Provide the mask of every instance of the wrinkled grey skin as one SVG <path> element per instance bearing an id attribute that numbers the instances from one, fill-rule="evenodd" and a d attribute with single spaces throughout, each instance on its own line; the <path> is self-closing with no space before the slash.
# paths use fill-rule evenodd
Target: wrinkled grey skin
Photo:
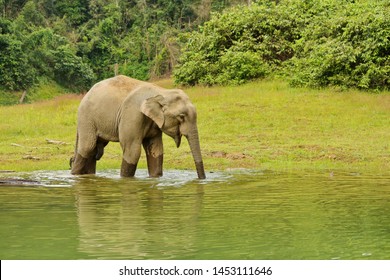
<path id="1" fill-rule="evenodd" d="M 162 132 L 173 138 L 178 148 L 183 135 L 187 138 L 195 162 L 198 178 L 204 179 L 205 175 L 199 141 L 197 125 L 197 116 L 195 108 L 185 93 L 178 89 L 167 90 L 150 83 L 140 81 L 124 76 L 116 76 L 116 77 L 104 80 L 94 85 L 81 101 L 78 111 L 78 122 L 75 154 L 71 161 L 71 174 L 94 174 L 96 170 L 96 161 L 103 156 L 104 148 L 109 141 L 120 142 L 123 153 L 121 172 L 121 177 L 130 177 L 134 176 L 141 152 L 142 145 L 146 153 L 149 176 L 154 177 L 162 176 L 163 154 Z"/>

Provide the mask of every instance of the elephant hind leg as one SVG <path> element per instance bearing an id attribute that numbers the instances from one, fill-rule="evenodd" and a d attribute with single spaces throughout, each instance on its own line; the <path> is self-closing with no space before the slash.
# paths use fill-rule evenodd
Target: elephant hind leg
<path id="1" fill-rule="evenodd" d="M 76 154 L 76 155 L 72 164 L 71 174 L 75 175 L 90 174 L 95 174 L 96 172 L 96 158 L 94 157 L 85 158 L 80 155 L 81 154 Z"/>
<path id="2" fill-rule="evenodd" d="M 98 148 L 97 147 L 97 138 L 92 130 L 87 133 L 80 133 L 77 138 L 75 155 L 71 161 L 71 173 L 75 175 L 78 174 L 96 174 L 96 157 Z"/>
<path id="3" fill-rule="evenodd" d="M 89 153 L 88 158 L 84 157 L 77 153 L 75 157 L 71 161 L 72 174 L 95 174 L 96 172 L 96 164 L 97 160 L 100 160 L 104 153 L 104 148 L 107 144 L 109 142 L 98 141 L 96 144 L 95 149 L 94 147 L 93 152 Z"/>

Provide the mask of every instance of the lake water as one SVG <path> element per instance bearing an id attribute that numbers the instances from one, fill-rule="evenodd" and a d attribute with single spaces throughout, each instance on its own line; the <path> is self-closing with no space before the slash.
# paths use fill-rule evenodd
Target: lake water
<path id="1" fill-rule="evenodd" d="M 138 170 L 134 179 L 119 178 L 119 170 L 99 171 L 96 176 L 72 176 L 67 171 L 0 174 L 0 178 L 9 177 L 36 180 L 40 184 L 15 186 L 0 185 L 0 259 L 273 259 L 277 260 L 336 259 L 390 259 L 390 175 L 378 176 L 345 172 L 294 174 L 241 170 L 226 172 L 207 173 L 207 180 L 197 180 L 195 172 L 169 170 L 159 179 L 147 178 L 146 170 Z"/>

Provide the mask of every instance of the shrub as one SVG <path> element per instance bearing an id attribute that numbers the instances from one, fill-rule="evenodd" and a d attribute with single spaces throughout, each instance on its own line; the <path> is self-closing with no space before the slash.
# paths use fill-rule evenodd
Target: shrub
<path id="1" fill-rule="evenodd" d="M 58 83 L 67 87 L 73 90 L 84 90 L 89 88 L 95 79 L 94 73 L 91 69 L 87 64 L 83 63 L 82 59 L 74 54 L 67 46 L 62 46 L 57 49 L 54 53 L 54 71 L 55 79 Z"/>
<path id="2" fill-rule="evenodd" d="M 265 76 L 272 69 L 278 68 L 283 61 L 290 59 L 293 55 L 292 43 L 299 37 L 298 26 L 299 22 L 294 17 L 287 4 L 282 8 L 275 4 L 266 4 L 253 5 L 249 7 L 239 6 L 233 8 L 222 14 L 215 14 L 199 31 L 191 33 L 186 41 L 178 66 L 174 72 L 175 83 L 189 85 L 199 84 L 235 84 L 244 82 L 248 80 Z"/>
<path id="3" fill-rule="evenodd" d="M 294 47 L 296 55 L 291 61 L 289 68 L 293 74 L 291 80 L 292 85 L 316 87 L 333 86 L 344 87 L 354 87 L 362 89 L 390 89 L 390 20 L 390 4 L 385 1 L 359 1 L 352 3 L 347 1 L 340 4 L 333 2 L 338 7 L 333 9 L 333 13 L 317 13 L 302 34 L 302 39 L 298 40 Z"/>
<path id="4" fill-rule="evenodd" d="M 88 89 L 95 79 L 93 71 L 81 58 L 76 55 L 76 51 L 71 47 L 70 42 L 66 38 L 56 34 L 51 29 L 43 28 L 31 33 L 28 37 L 26 37 L 24 46 L 29 53 L 29 63 L 37 72 L 42 77 L 47 77 L 54 80 L 63 86 L 76 91 Z"/>
<path id="5" fill-rule="evenodd" d="M 183 50 L 174 74 L 175 83 L 187 85 L 204 84 L 208 85 L 219 84 L 236 84 L 275 73 L 281 73 L 290 78 L 292 86 L 303 86 L 316 87 L 335 86 L 343 88 L 354 87 L 362 89 L 390 89 L 390 2 L 385 0 L 370 1 L 366 0 L 305 0 L 281 0 L 276 4 L 270 1 L 262 1 L 249 7 L 238 6 L 221 14 L 216 14 L 197 31 L 191 33 L 185 37 Z"/>
<path id="6" fill-rule="evenodd" d="M 216 75 L 215 82 L 222 85 L 225 84 L 241 84 L 249 80 L 262 77 L 269 73 L 268 68 L 269 68 L 268 64 L 264 62 L 259 54 L 255 52 L 251 51 L 237 51 L 229 50 L 221 56 L 218 65 L 218 69 L 221 69 L 222 71 Z"/>
<path id="7" fill-rule="evenodd" d="M 36 77 L 36 71 L 32 68 L 28 62 L 28 57 L 26 53 L 22 48 L 22 42 L 16 39 L 12 35 L 6 34 L 0 34 L 0 85 L 7 89 L 12 90 L 19 90 L 26 89 L 32 85 Z"/>

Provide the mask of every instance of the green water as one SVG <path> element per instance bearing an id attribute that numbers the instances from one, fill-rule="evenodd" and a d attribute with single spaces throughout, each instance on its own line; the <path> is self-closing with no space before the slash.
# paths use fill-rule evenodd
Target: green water
<path id="1" fill-rule="evenodd" d="M 68 171 L 48 172 L 38 172 L 26 174 L 7 174 L 8 177 L 25 178 L 41 181 L 41 185 L 29 186 L 0 186 L 0 259 L 277 259 L 390 259 L 390 176 L 378 176 L 338 172 L 317 174 L 283 174 L 270 172 L 240 171 L 209 173 L 206 181 L 196 180 L 196 173 L 188 171 L 166 171 L 163 178 L 157 179 L 148 178 L 144 170 L 137 171 L 136 179 L 121 179 L 117 170 L 99 172 L 96 176 L 71 176 Z"/>

